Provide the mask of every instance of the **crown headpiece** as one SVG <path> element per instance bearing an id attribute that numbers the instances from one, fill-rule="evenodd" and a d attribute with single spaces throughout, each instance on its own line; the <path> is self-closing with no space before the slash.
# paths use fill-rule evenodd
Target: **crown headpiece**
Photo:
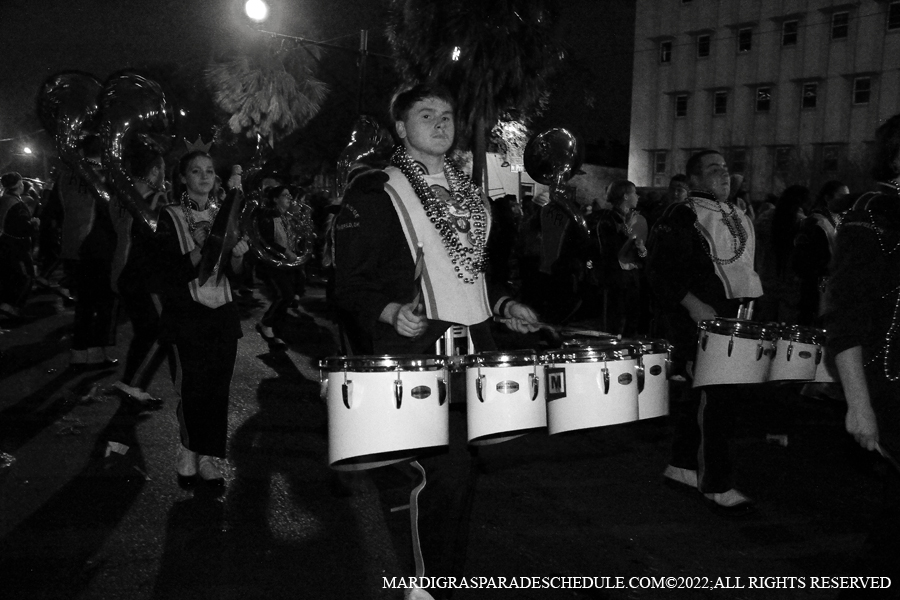
<path id="1" fill-rule="evenodd" d="M 202 137 L 199 134 L 195 142 L 190 142 L 186 139 L 184 140 L 187 152 L 200 151 L 208 153 L 210 148 L 212 144 L 212 141 L 206 144 L 203 143 Z"/>

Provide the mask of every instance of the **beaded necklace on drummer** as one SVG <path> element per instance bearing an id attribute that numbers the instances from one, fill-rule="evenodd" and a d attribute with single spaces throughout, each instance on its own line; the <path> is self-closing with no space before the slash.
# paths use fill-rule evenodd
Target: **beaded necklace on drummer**
<path id="1" fill-rule="evenodd" d="M 181 207 L 190 232 L 192 235 L 197 227 L 194 216 L 194 211 L 190 206 L 191 198 L 186 190 L 181 197 Z M 209 223 L 215 222 L 214 221 L 219 208 L 218 204 L 210 197 L 208 200 L 207 209 L 209 212 Z"/>
<path id="2" fill-rule="evenodd" d="M 486 213 L 480 190 L 445 157 L 443 170 L 450 188 L 451 196 L 462 210 L 459 214 L 451 214 L 447 203 L 440 200 L 425 180 L 421 171 L 404 147 L 398 147 L 392 156 L 391 161 L 406 177 L 424 207 L 426 215 L 439 233 L 459 279 L 466 283 L 473 284 L 484 271 L 486 260 Z M 459 238 L 465 234 L 471 247 L 467 247 Z"/>
<path id="3" fill-rule="evenodd" d="M 893 312 L 890 326 L 887 333 L 883 350 L 884 355 L 883 366 L 883 370 L 885 377 L 888 381 L 895 382 L 900 380 L 900 374 L 891 374 L 890 364 L 891 358 L 891 349 L 897 334 L 900 317 L 900 286 L 895 287 L 897 295 Z M 887 250 L 882 234 L 882 229 L 875 224 L 875 217 L 871 209 L 867 208 L 870 222 L 875 233 L 881 250 L 886 260 L 889 260 L 891 255 L 900 247 L 900 241 L 891 250 Z M 900 185 L 893 181 L 886 182 L 888 186 L 892 187 L 896 193 L 900 194 Z"/>
<path id="4" fill-rule="evenodd" d="M 714 255 L 714 251 L 711 244 L 706 247 L 706 253 L 713 262 L 720 265 L 728 265 L 738 260 L 744 254 L 748 240 L 748 236 L 742 224 L 734 204 L 729 201 L 721 202 L 714 200 L 708 201 L 704 198 L 696 197 L 690 197 L 689 202 L 693 211 L 697 212 L 695 203 L 710 209 L 720 212 L 722 216 L 722 220 L 732 237 L 734 254 L 731 258 L 721 259 Z M 695 228 L 702 238 L 699 221 L 695 221 Z M 730 213 L 726 213 L 724 208 L 726 204 L 730 209 Z"/>

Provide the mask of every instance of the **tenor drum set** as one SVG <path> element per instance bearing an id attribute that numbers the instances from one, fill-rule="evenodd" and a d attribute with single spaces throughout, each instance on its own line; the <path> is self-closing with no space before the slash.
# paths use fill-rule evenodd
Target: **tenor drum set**
<path id="1" fill-rule="evenodd" d="M 699 322 L 697 352 L 693 375 L 693 387 L 700 387 L 712 385 L 755 384 L 770 382 L 813 382 L 826 383 L 835 382 L 836 378 L 827 359 L 825 346 L 826 330 L 811 327 L 758 322 L 742 319 L 719 318 Z"/>
<path id="2" fill-rule="evenodd" d="M 623 340 L 608 338 L 570 340 L 559 349 L 543 352 L 525 350 L 473 353 L 462 356 L 340 356 L 324 358 L 319 364 L 328 414 L 329 464 L 335 470 L 359 470 L 375 468 L 437 452 L 449 447 L 449 383 L 452 372 L 464 370 L 467 432 L 468 443 L 476 446 L 507 441 L 533 432 L 546 430 L 549 435 L 626 423 L 668 414 L 669 401 L 668 382 L 671 347 L 666 340 L 641 339 Z"/>

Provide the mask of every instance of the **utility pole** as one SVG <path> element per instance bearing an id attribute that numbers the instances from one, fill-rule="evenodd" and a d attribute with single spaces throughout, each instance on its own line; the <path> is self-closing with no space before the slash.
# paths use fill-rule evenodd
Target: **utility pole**
<path id="1" fill-rule="evenodd" d="M 367 50 L 368 30 L 360 30 L 359 64 L 358 95 L 357 111 L 359 116 L 363 114 L 363 109 L 365 85 L 367 56 Z"/>

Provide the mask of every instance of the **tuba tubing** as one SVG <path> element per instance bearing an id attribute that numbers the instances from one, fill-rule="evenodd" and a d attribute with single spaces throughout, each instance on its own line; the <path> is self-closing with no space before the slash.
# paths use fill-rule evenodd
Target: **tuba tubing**
<path id="1" fill-rule="evenodd" d="M 264 205 L 261 191 L 257 190 L 247 195 L 240 217 L 241 229 L 246 237 L 251 248 L 262 262 L 279 269 L 296 269 L 302 267 L 312 258 L 315 247 L 316 235 L 311 215 L 311 209 L 303 203 L 295 199 L 284 216 L 289 240 L 293 241 L 292 250 L 297 258 L 290 259 L 264 239 L 260 231 L 260 222 L 268 209 Z"/>

